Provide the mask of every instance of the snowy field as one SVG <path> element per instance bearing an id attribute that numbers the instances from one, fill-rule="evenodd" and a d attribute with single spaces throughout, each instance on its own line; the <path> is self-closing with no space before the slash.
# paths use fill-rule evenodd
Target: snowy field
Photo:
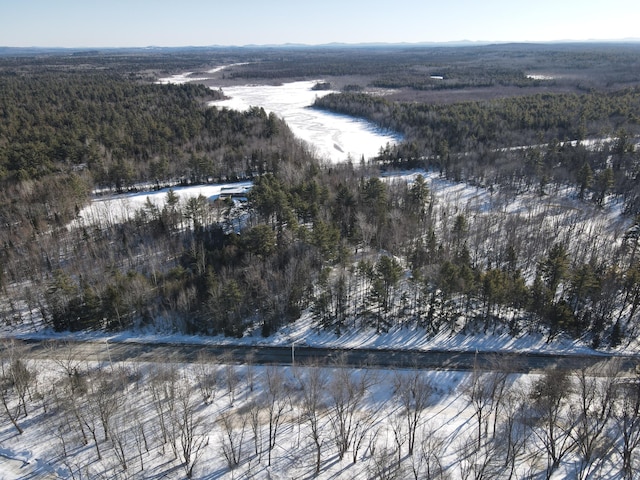
<path id="1" fill-rule="evenodd" d="M 174 192 L 183 206 L 189 199 L 203 195 L 210 203 L 219 198 L 221 194 L 239 196 L 248 192 L 252 185 L 250 181 L 223 184 L 201 185 L 196 186 L 167 188 L 142 192 L 101 196 L 96 196 L 91 203 L 80 211 L 77 219 L 70 225 L 71 227 L 92 225 L 103 226 L 112 225 L 134 219 L 137 211 L 143 209 L 150 203 L 159 209 L 165 205 L 169 189 Z"/>

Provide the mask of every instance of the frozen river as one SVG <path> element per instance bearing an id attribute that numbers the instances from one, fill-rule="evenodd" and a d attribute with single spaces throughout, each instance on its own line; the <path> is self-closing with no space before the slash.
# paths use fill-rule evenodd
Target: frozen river
<path id="1" fill-rule="evenodd" d="M 394 144 L 401 140 L 400 135 L 379 129 L 370 122 L 345 115 L 334 114 L 326 111 L 310 108 L 316 98 L 333 92 L 312 90 L 317 80 L 286 83 L 278 86 L 262 85 L 249 85 L 224 87 L 223 92 L 230 99 L 214 102 L 210 105 L 238 110 L 246 110 L 253 106 L 263 107 L 268 113 L 272 112 L 285 121 L 296 136 L 312 146 L 317 156 L 333 163 L 343 162 L 350 158 L 356 163 L 364 156 L 365 160 L 377 155 L 380 149 L 388 143 Z M 184 83 L 189 81 L 208 80 L 204 77 L 193 78 L 189 72 L 160 80 L 160 83 Z M 216 73 L 225 67 L 217 67 L 207 73 Z"/>

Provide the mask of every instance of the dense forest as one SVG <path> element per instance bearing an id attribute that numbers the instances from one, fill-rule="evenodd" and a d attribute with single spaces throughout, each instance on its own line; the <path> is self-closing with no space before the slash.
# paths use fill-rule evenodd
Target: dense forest
<path id="1" fill-rule="evenodd" d="M 623 198 L 626 213 L 640 214 L 640 167 L 634 144 L 640 130 L 640 90 L 635 87 L 613 92 L 592 92 L 580 95 L 572 94 L 537 95 L 479 102 L 467 102 L 451 105 L 437 105 L 391 102 L 385 98 L 359 93 L 330 94 L 315 101 L 317 107 L 366 118 L 383 127 L 404 133 L 405 141 L 396 147 L 382 149 L 378 161 L 382 166 L 435 168 L 449 178 L 459 181 L 471 181 L 489 185 L 496 184 L 514 189 L 533 188 L 547 182 L 576 185 L 584 196 L 586 188 L 593 187 L 593 199 L 600 204 L 609 190 Z M 608 140 L 598 148 L 589 148 L 588 139 Z"/>
<path id="2" fill-rule="evenodd" d="M 640 64 L 637 44 L 574 44 L 538 45 L 507 44 L 501 45 L 438 47 L 426 45 L 409 45 L 339 46 L 320 48 L 288 48 L 262 49 L 259 56 L 245 57 L 244 63 L 224 73 L 224 78 L 246 81 L 258 79 L 271 81 L 301 78 L 330 78 L 340 85 L 356 82 L 362 86 L 386 88 L 408 88 L 414 90 L 451 90 L 492 86 L 505 87 L 534 88 L 542 85 L 579 91 L 596 87 L 603 89 L 619 88 L 636 84 L 640 75 Z M 550 72 L 560 72 L 551 82 L 530 77 L 527 72 Z M 583 74 L 576 77 L 576 71 Z"/>
<path id="3" fill-rule="evenodd" d="M 366 118 L 405 135 L 402 143 L 384 148 L 374 160 L 330 166 L 320 164 L 305 145 L 295 139 L 283 121 L 259 108 L 238 112 L 207 106 L 225 93 L 198 85 L 156 85 L 156 72 L 205 66 L 200 52 L 190 60 L 148 58 L 140 67 L 135 58 L 104 61 L 103 56 L 4 60 L 0 72 L 0 290 L 5 299 L 0 316 L 7 325 L 42 321 L 57 330 L 119 330 L 147 326 L 179 332 L 241 336 L 257 326 L 265 336 L 309 310 L 319 326 L 340 334 L 350 328 L 373 328 L 379 332 L 405 325 L 419 326 L 429 336 L 441 331 L 544 332 L 550 340 L 562 333 L 580 337 L 596 346 L 617 345 L 634 337 L 640 324 L 640 267 L 637 254 L 640 205 L 640 158 L 635 145 L 639 129 L 640 93 L 637 86 L 591 88 L 580 93 L 536 93 L 471 102 L 435 104 L 402 101 L 363 92 L 332 94 L 317 101 L 317 106 Z M 119 192 L 251 178 L 253 185 L 246 202 L 193 198 L 183 203 L 170 189 L 163 207 L 148 204 L 125 220 L 89 222 L 78 215 L 94 192 Z M 327 52 L 283 71 L 290 61 L 267 50 L 264 61 L 232 68 L 227 75 L 248 78 L 261 68 L 267 80 L 313 75 L 372 75 L 357 61 L 350 72 L 342 52 Z M 464 182 L 491 197 L 489 210 L 439 197 L 433 183 L 433 172 L 440 181 Z M 581 53 L 564 50 L 552 59 L 573 57 L 581 65 L 595 59 L 630 58 L 624 48 Z M 524 74 L 483 66 L 483 77 L 501 76 L 507 84 L 536 89 Z M 399 60 L 416 62 L 414 50 L 411 57 L 376 54 L 368 67 L 388 76 Z M 427 87 L 409 83 L 402 70 L 384 86 L 376 73 L 362 89 L 403 84 L 418 92 Z M 624 212 L 614 223 L 598 220 L 617 201 Z M 526 213 L 508 214 L 508 204 L 531 201 Z M 393 181 L 393 169 L 419 169 L 412 177 Z M 558 213 L 559 194 L 567 189 L 573 202 Z M 476 64 L 450 68 L 479 79 Z M 468 51 L 444 50 L 447 60 L 461 54 L 470 63 Z M 249 59 L 227 53 L 227 62 Z M 467 88 L 470 83 L 462 81 L 447 88 Z M 352 76 L 342 82 L 353 85 Z"/>
<path id="4" fill-rule="evenodd" d="M 143 263 L 163 251 L 175 259 L 160 267 L 168 276 L 160 296 L 160 305 L 177 301 L 205 276 L 179 271 L 182 257 L 205 240 L 216 243 L 217 227 L 197 221 L 200 210 L 209 208 L 206 202 L 192 206 L 193 231 L 186 238 L 178 227 L 174 211 L 169 218 L 149 218 L 140 225 L 115 225 L 103 232 L 88 225 L 80 231 L 67 231 L 65 226 L 89 200 L 89 193 L 96 188 L 124 192 L 144 183 L 156 186 L 198 183 L 251 177 L 269 172 L 279 172 L 282 165 L 307 168 L 315 164 L 304 147 L 295 140 L 282 121 L 258 108 L 243 113 L 206 107 L 206 101 L 221 97 L 221 93 L 196 85 L 155 85 L 114 72 L 83 68 L 30 74 L 5 72 L 1 80 L 3 93 L 0 156 L 3 253 L 0 280 L 2 288 L 29 280 L 34 302 L 29 308 L 42 305 L 41 313 L 59 328 L 93 328 L 105 318 L 121 328 L 130 325 L 129 320 L 146 316 L 156 298 L 146 298 L 147 306 L 140 303 L 146 294 L 156 289 L 142 271 L 132 268 L 130 261 L 144 249 L 150 255 Z M 136 297 L 135 305 L 120 297 L 124 291 Z M 123 250 L 114 249 L 114 239 L 121 238 Z M 107 271 L 114 282 L 102 282 Z M 143 289 L 139 292 L 129 287 L 135 284 Z"/>

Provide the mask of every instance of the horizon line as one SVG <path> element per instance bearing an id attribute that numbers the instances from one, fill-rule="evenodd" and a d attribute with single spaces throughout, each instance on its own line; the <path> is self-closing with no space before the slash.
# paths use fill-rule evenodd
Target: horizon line
<path id="1" fill-rule="evenodd" d="M 396 46 L 457 46 L 474 45 L 478 46 L 519 44 L 528 45 L 575 44 L 601 44 L 640 43 L 640 37 L 617 39 L 598 39 L 576 40 L 571 39 L 551 40 L 525 40 L 519 41 L 513 40 L 464 40 L 405 42 L 386 42 L 382 41 L 360 42 L 347 42 L 307 43 L 288 42 L 284 43 L 244 44 L 173 45 L 119 46 L 46 46 L 40 45 L 20 46 L 0 45 L 1 50 L 98 50 L 115 50 L 164 49 L 194 49 L 217 48 L 289 48 L 294 47 L 303 48 L 336 47 Z"/>

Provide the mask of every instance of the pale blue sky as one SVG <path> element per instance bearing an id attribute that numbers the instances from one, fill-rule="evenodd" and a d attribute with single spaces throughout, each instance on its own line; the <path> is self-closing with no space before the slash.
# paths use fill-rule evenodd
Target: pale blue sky
<path id="1" fill-rule="evenodd" d="M 463 40 L 482 41 L 538 41 L 640 38 L 640 0 L 539 0 L 533 3 L 514 0 L 444 0 L 436 2 L 429 0 L 322 0 L 318 1 L 286 0 L 0 0 L 0 46 L 95 47 L 277 44 L 288 43 L 320 44 L 334 42 L 358 43 L 363 42 L 438 42 Z"/>

